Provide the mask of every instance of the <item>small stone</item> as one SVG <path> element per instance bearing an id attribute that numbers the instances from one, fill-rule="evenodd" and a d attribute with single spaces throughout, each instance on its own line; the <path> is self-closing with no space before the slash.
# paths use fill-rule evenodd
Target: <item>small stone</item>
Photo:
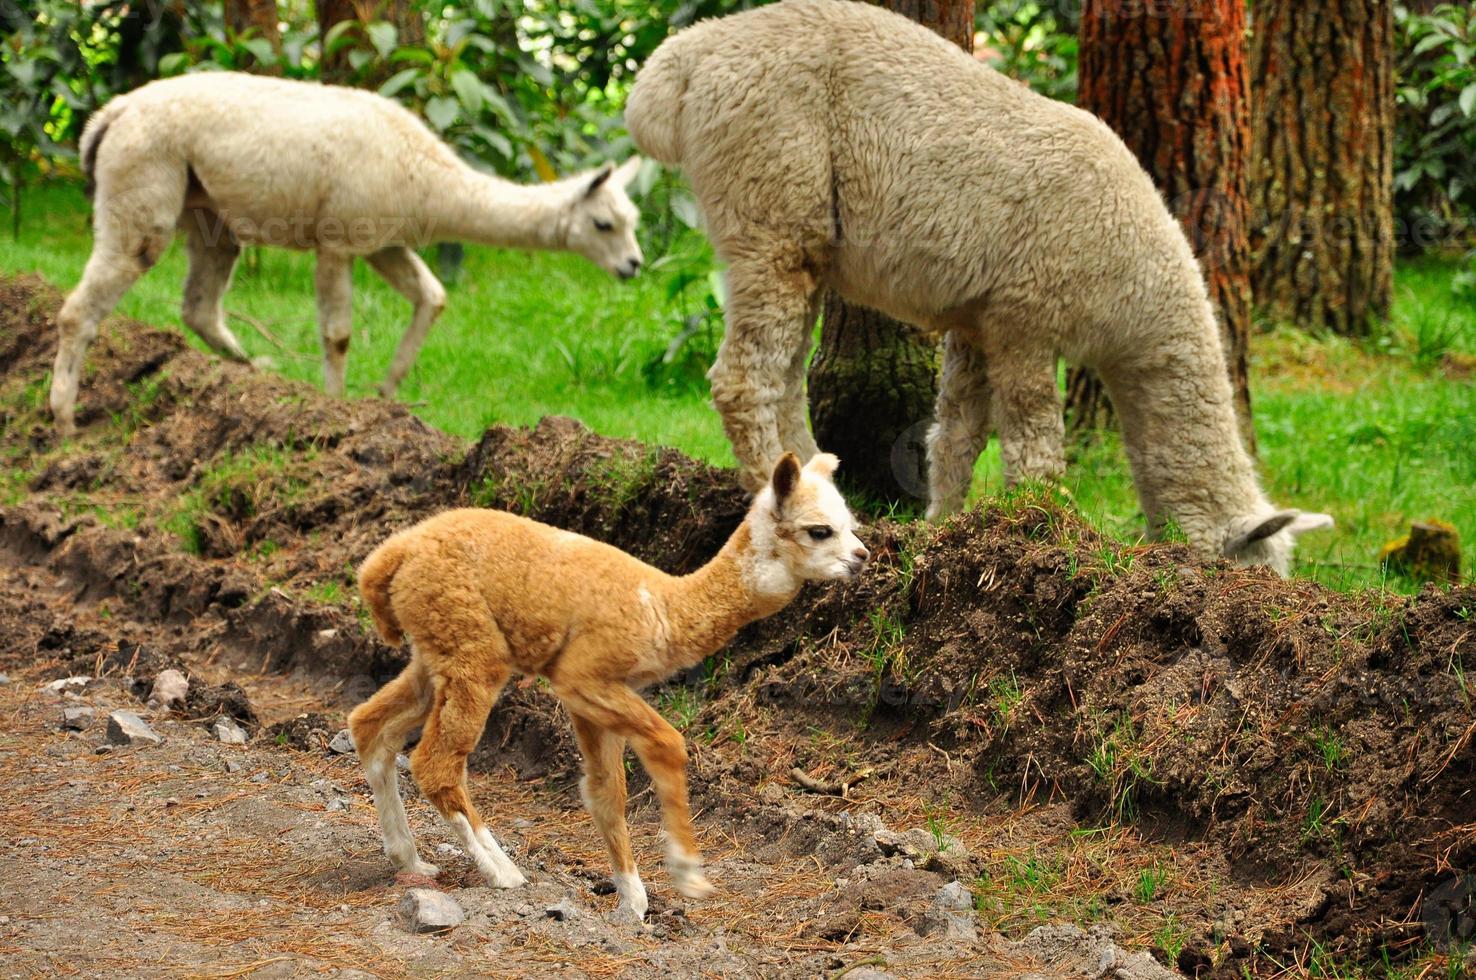
<path id="1" fill-rule="evenodd" d="M 143 743 L 158 745 L 164 740 L 134 712 L 123 710 L 111 712 L 108 723 L 107 736 L 110 742 L 117 745 L 129 745 Z"/>
<path id="2" fill-rule="evenodd" d="M 224 767 L 228 773 L 235 773 L 240 771 L 242 767 L 241 763 L 237 760 L 233 758 L 225 760 Z"/>
<path id="3" fill-rule="evenodd" d="M 74 731 L 84 731 L 93 724 L 95 717 L 94 708 L 83 706 L 64 707 L 61 725 L 62 729 Z"/>
<path id="4" fill-rule="evenodd" d="M 180 805 L 180 800 L 176 797 L 168 797 L 164 802 L 164 806 L 167 808 L 172 808 Z"/>
<path id="5" fill-rule="evenodd" d="M 570 920 L 578 914 L 578 908 L 567 898 L 555 904 L 545 907 L 545 917 L 561 922 Z"/>
<path id="6" fill-rule="evenodd" d="M 268 774 L 264 771 L 255 774 L 250 778 L 250 782 L 259 784 L 267 782 L 268 778 Z"/>
<path id="7" fill-rule="evenodd" d="M 407 755 L 399 754 L 396 758 L 396 765 L 399 770 L 409 773 L 411 770 L 411 764 Z"/>
<path id="8" fill-rule="evenodd" d="M 227 716 L 217 720 L 213 727 L 218 740 L 225 744 L 246 744 L 249 735 L 244 728 L 231 717 Z"/>
<path id="9" fill-rule="evenodd" d="M 84 688 L 92 679 L 85 676 L 73 676 L 52 681 L 42 686 L 44 690 L 59 693 L 71 690 L 79 690 Z"/>
<path id="10" fill-rule="evenodd" d="M 7 685 L 11 683 L 9 676 L 5 673 L 0 673 L 0 686 Z"/>
<path id="11" fill-rule="evenodd" d="M 940 934 L 945 937 L 973 941 L 978 938 L 977 927 L 971 914 L 955 911 L 932 909 L 924 917 L 923 935 L 935 935 Z"/>
<path id="12" fill-rule="evenodd" d="M 174 669 L 165 669 L 156 676 L 149 698 L 149 703 L 167 710 L 184 703 L 189 691 L 189 681 L 181 671 Z"/>
<path id="13" fill-rule="evenodd" d="M 94 749 L 94 753 L 98 755 L 105 755 L 112 752 L 114 747 L 109 744 L 103 744 L 98 746 Z"/>
<path id="14" fill-rule="evenodd" d="M 437 852 L 445 855 L 458 857 L 462 855 L 462 850 L 457 846 L 448 842 L 441 842 L 436 845 Z"/>
<path id="15" fill-rule="evenodd" d="M 465 915 L 459 904 L 447 894 L 433 889 L 414 888 L 407 891 L 399 906 L 400 912 L 409 931 L 420 933 L 443 931 L 462 924 L 465 920 Z"/>
<path id="16" fill-rule="evenodd" d="M 333 754 L 346 755 L 355 753 L 355 747 L 348 729 L 345 728 L 339 731 L 330 742 L 328 748 Z"/>
<path id="17" fill-rule="evenodd" d="M 326 803 L 325 810 L 328 812 L 338 812 L 346 809 L 346 803 L 341 799 L 335 798 Z"/>
<path id="18" fill-rule="evenodd" d="M 946 884 L 939 889 L 934 901 L 936 907 L 945 910 L 959 911 L 972 910 L 974 906 L 974 898 L 970 890 L 959 881 L 955 880 Z"/>

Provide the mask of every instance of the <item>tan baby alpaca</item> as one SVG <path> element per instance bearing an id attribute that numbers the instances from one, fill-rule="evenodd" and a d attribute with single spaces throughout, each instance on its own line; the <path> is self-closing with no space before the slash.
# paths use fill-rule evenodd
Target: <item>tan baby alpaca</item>
<path id="1" fill-rule="evenodd" d="M 632 855 L 625 818 L 626 788 L 622 757 L 628 740 L 650 776 L 663 807 L 668 869 L 678 890 L 692 898 L 709 893 L 691 823 L 686 778 L 687 754 L 682 736 L 635 692 L 705 659 L 747 623 L 776 613 L 791 601 L 805 581 L 854 578 L 870 556 L 853 531 L 853 519 L 831 479 L 839 461 L 830 454 L 816 455 L 803 469 L 794 454 L 784 454 L 735 533 L 711 562 L 688 576 L 671 576 L 608 545 L 504 512 L 466 509 L 446 512 L 391 537 L 367 558 L 359 575 L 361 592 L 381 635 L 392 645 L 411 638 L 411 661 L 402 674 L 350 714 L 349 724 L 378 809 L 386 853 L 397 867 L 429 875 L 438 869 L 419 860 L 398 791 L 394 759 L 412 729 L 423 724 L 422 739 L 410 758 L 414 778 L 493 887 L 516 887 L 526 881 L 484 825 L 467 793 L 465 764 L 503 687 L 513 672 L 544 677 L 569 712 L 585 764 L 582 797 L 609 849 L 621 906 L 643 917 L 648 901 Z"/>

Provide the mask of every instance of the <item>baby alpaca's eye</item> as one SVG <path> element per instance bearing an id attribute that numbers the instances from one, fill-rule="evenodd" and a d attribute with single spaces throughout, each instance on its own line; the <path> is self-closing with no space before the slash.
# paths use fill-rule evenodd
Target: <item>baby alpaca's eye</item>
<path id="1" fill-rule="evenodd" d="M 831 537 L 833 533 L 833 529 L 828 526 L 811 526 L 806 529 L 810 537 L 814 540 L 819 541 L 827 539 Z"/>
<path id="2" fill-rule="evenodd" d="M 612 231 L 614 226 L 611 222 L 596 218 L 592 220 L 596 229 L 602 232 L 607 232 Z"/>

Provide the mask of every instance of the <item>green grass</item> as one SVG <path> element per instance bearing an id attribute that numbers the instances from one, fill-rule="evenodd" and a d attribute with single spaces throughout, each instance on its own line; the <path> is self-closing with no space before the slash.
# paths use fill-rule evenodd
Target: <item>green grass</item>
<path id="1" fill-rule="evenodd" d="M 1360 344 L 1283 329 L 1254 337 L 1253 394 L 1262 470 L 1269 495 L 1280 505 L 1332 512 L 1339 527 L 1302 538 L 1296 571 L 1340 589 L 1377 586 L 1412 592 L 1416 583 L 1387 579 L 1377 563 L 1378 549 L 1417 519 L 1441 517 L 1476 541 L 1476 383 L 1461 373 L 1476 355 L 1476 310 L 1450 292 L 1458 263 L 1431 257 L 1399 267 L 1394 321 L 1376 337 Z M 575 416 L 601 434 L 674 447 L 698 458 L 727 466 L 733 460 L 701 375 L 701 359 L 679 352 L 674 365 L 656 366 L 687 320 L 707 309 L 710 250 L 695 233 L 678 239 L 673 257 L 650 254 L 647 274 L 623 284 L 572 255 L 529 254 L 468 247 L 462 275 L 399 396 L 431 425 L 471 439 L 492 423 L 527 425 L 550 413 Z M 250 354 L 272 356 L 283 375 L 321 384 L 310 254 L 253 249 L 242 263 L 224 305 L 263 324 L 286 348 L 281 352 L 244 321 L 230 323 Z M 33 191 L 20 241 L 0 237 L 0 271 L 38 271 L 62 289 L 75 285 L 91 248 L 86 202 L 73 184 L 56 184 Z M 1142 535 L 1143 521 L 1116 435 L 1075 451 L 1066 482 L 1082 515 L 1108 533 L 1130 542 Z M 408 305 L 361 262 L 355 268 L 355 328 L 347 366 L 350 396 L 370 396 L 409 318 Z M 177 325 L 185 258 L 177 243 L 122 301 L 118 312 L 154 324 Z M 1000 493 L 1002 476 L 997 440 L 977 463 L 973 500 Z M 639 481 L 634 469 L 608 474 L 613 501 Z M 0 496 L 13 497 L 18 488 L 0 484 Z"/>

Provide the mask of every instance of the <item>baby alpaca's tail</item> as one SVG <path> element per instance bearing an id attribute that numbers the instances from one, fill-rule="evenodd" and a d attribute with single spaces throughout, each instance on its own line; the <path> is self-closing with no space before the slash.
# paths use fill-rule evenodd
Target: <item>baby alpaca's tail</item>
<path id="1" fill-rule="evenodd" d="M 644 154 L 670 166 L 680 166 L 682 162 L 681 120 L 683 99 L 688 86 L 689 68 L 682 56 L 682 36 L 678 35 L 662 44 L 641 68 L 627 101 L 625 112 L 626 126 L 636 144 Z"/>
<path id="2" fill-rule="evenodd" d="M 390 598 L 390 586 L 405 556 L 405 548 L 398 535 L 384 542 L 369 555 L 360 568 L 358 580 L 361 595 L 382 638 L 393 647 L 403 643 L 403 633 L 392 609 Z"/>

